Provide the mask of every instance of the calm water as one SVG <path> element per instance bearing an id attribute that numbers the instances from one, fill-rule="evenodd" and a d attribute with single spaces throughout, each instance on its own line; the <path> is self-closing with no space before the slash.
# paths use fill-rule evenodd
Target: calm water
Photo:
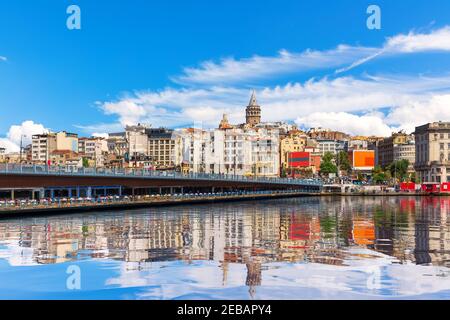
<path id="1" fill-rule="evenodd" d="M 151 209 L 67 216 L 32 218 L 0 221 L 0 298 L 40 299 L 341 299 L 450 298 L 450 198 L 380 198 L 331 198 L 307 198 Z M 81 290 L 71 290 L 76 282 L 81 284 Z"/>

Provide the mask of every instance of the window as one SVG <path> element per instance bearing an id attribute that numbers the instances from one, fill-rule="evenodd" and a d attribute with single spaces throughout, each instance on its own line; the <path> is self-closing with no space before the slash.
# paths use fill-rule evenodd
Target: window
<path id="1" fill-rule="evenodd" d="M 444 143 L 440 143 L 440 150 L 444 150 L 445 148 L 445 144 Z"/>

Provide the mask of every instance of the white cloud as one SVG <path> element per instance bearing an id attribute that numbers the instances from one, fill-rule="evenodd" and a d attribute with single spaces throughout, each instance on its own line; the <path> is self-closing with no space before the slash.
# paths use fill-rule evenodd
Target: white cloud
<path id="1" fill-rule="evenodd" d="M 7 61 L 7 57 L 3 56 L 0 56 L 0 61 L 2 61 L 6 62 Z"/>
<path id="2" fill-rule="evenodd" d="M 422 33 L 410 32 L 407 34 L 401 34 L 388 38 L 383 47 L 379 49 L 375 52 L 363 58 L 357 60 L 349 66 L 338 69 L 335 73 L 340 73 L 345 72 L 383 55 L 395 55 L 416 53 L 425 52 L 441 51 L 446 52 L 450 51 L 450 26 L 446 26 L 440 29 L 434 30 L 428 33 Z"/>
<path id="3" fill-rule="evenodd" d="M 384 122 L 382 117 L 375 115 L 370 115 L 368 114 L 360 116 L 344 112 L 316 112 L 304 117 L 297 118 L 296 122 L 299 126 L 305 128 L 322 127 L 340 131 L 353 135 L 364 135 L 389 136 L 395 129 L 390 127 L 386 124 Z"/>
<path id="4" fill-rule="evenodd" d="M 19 147 L 19 146 L 9 140 L 10 139 L 4 138 L 0 138 L 0 146 L 1 148 L 5 148 L 7 152 L 18 152 L 20 148 Z"/>
<path id="5" fill-rule="evenodd" d="M 326 78 L 281 86 L 263 88 L 257 91 L 258 100 L 262 107 L 263 115 L 263 121 L 293 121 L 300 118 L 319 121 L 315 118 L 307 118 L 308 115 L 330 113 L 358 113 L 372 116 L 369 120 L 374 121 L 374 133 L 386 133 L 390 127 L 399 125 L 406 126 L 407 122 L 403 121 L 401 116 L 392 115 L 381 121 L 389 121 L 388 125 L 380 126 L 380 113 L 373 112 L 385 108 L 407 108 L 411 106 L 426 104 L 434 97 L 450 91 L 450 76 L 430 78 L 422 77 L 367 77 L 358 79 L 353 77 L 343 77 L 331 80 Z M 130 124 L 139 122 L 157 125 L 174 126 L 198 123 L 202 123 L 206 127 L 217 127 L 223 113 L 229 114 L 230 121 L 234 123 L 244 123 L 244 113 L 250 94 L 249 89 L 213 87 L 208 89 L 184 89 L 180 90 L 170 89 L 158 92 L 142 92 L 117 101 L 107 102 L 99 105 L 106 113 L 117 116 L 121 125 Z M 364 128 L 353 127 L 353 132 L 360 134 L 365 134 Z M 443 102 L 438 108 L 446 108 Z"/>
<path id="6" fill-rule="evenodd" d="M 94 132 L 96 133 L 92 133 L 91 137 L 92 135 L 92 137 L 101 138 L 107 139 L 109 137 L 109 133 L 98 133 Z"/>
<path id="7" fill-rule="evenodd" d="M 24 147 L 25 146 L 31 143 L 32 135 L 37 134 L 41 134 L 49 131 L 41 124 L 34 123 L 33 121 L 28 120 L 19 125 L 12 125 L 9 130 L 7 134 L 6 138 L 0 138 L 0 146 L 6 148 L 8 152 L 15 152 L 19 151 L 21 139 Z"/>
<path id="8" fill-rule="evenodd" d="M 97 103 L 105 114 L 117 116 L 117 122 L 110 126 L 117 127 L 129 124 L 142 123 L 174 127 L 201 123 L 205 127 L 216 127 L 223 113 L 228 113 L 231 123 L 242 123 L 244 119 L 244 110 L 249 98 L 249 90 L 241 85 L 244 81 L 261 80 L 283 74 L 297 73 L 302 71 L 341 67 L 336 73 L 347 71 L 380 56 L 405 54 L 428 51 L 450 51 L 450 25 L 427 33 L 410 32 L 404 35 L 400 34 L 390 38 L 379 48 L 340 45 L 335 49 L 324 51 L 309 50 L 299 53 L 294 53 L 283 50 L 276 56 L 256 56 L 240 59 L 228 58 L 218 62 L 206 61 L 196 68 L 185 68 L 183 74 L 173 78 L 174 82 L 187 84 L 189 87 L 179 89 L 169 88 L 159 91 L 136 92 L 116 100 Z M 321 122 L 321 126 L 333 127 L 331 121 L 333 117 L 339 117 L 341 123 L 348 122 L 349 129 L 343 130 L 355 134 L 372 134 L 385 135 L 394 129 L 401 128 L 412 131 L 415 125 L 436 120 L 450 120 L 447 116 L 449 108 L 445 97 L 450 94 L 450 75 L 445 74 L 438 77 L 410 76 L 381 76 L 347 77 L 312 79 L 304 83 L 289 83 L 282 86 L 258 88 L 257 95 L 263 111 L 263 121 L 303 121 L 307 124 L 317 124 Z M 83 127 L 92 132 L 106 132 L 106 124 Z M 388 109 L 387 116 L 379 111 Z M 429 108 L 430 112 L 423 111 L 424 107 Z"/>
<path id="9" fill-rule="evenodd" d="M 435 30 L 426 34 L 420 33 L 411 32 L 406 35 L 399 35 L 389 38 L 386 43 L 384 48 L 389 52 L 404 53 L 410 53 L 428 51 L 450 51 L 450 26 L 446 26 L 442 28 Z"/>
<path id="10" fill-rule="evenodd" d="M 430 122 L 441 121 L 450 121 L 450 94 L 443 94 L 441 95 L 433 95 L 428 100 L 422 101 L 415 101 L 409 104 L 406 104 L 391 110 L 391 111 L 387 116 L 385 120 L 387 124 L 399 124 L 401 128 L 409 132 L 412 132 L 416 126 Z"/>
<path id="11" fill-rule="evenodd" d="M 282 49 L 276 56 L 262 56 L 256 55 L 252 57 L 239 59 L 231 58 L 224 58 L 218 62 L 210 61 L 203 62 L 197 67 L 188 67 L 183 70 L 183 74 L 172 78 L 176 83 L 202 85 L 240 83 L 285 74 L 289 74 L 313 70 L 338 68 L 337 73 L 345 72 L 376 58 L 383 55 L 394 55 L 430 51 L 450 51 L 450 25 L 445 27 L 426 33 L 411 32 L 407 34 L 400 34 L 386 39 L 384 45 L 380 47 L 351 46 L 342 44 L 331 50 L 317 51 L 309 49 L 303 52 L 290 52 Z"/>
<path id="12" fill-rule="evenodd" d="M 354 47 L 340 44 L 337 48 L 326 51 L 319 51 L 307 50 L 301 53 L 289 52 L 286 50 L 281 50 L 278 55 L 273 57 L 256 55 L 250 58 L 245 58 L 238 60 L 231 58 L 222 59 L 219 63 L 208 61 L 201 63 L 199 67 L 195 68 L 185 68 L 183 74 L 172 78 L 176 83 L 191 84 L 223 84 L 241 82 L 258 79 L 279 74 L 290 74 L 298 72 L 338 67 L 374 53 L 377 49 L 365 47 Z"/>
<path id="13" fill-rule="evenodd" d="M 163 91 L 155 92 L 139 92 L 132 96 L 128 96 L 113 102 L 99 103 L 99 107 L 107 114 L 112 115 L 117 115 L 122 126 L 132 124 L 143 123 L 166 126 L 175 126 L 188 123 L 197 122 L 205 122 L 205 124 L 215 124 L 216 120 L 220 118 L 223 112 L 234 114 L 236 108 L 242 104 L 242 100 L 248 100 L 248 90 L 229 88 L 214 87 L 209 89 L 185 89 L 177 90 L 169 88 Z M 91 129 L 97 126 L 90 126 Z"/>
<path id="14" fill-rule="evenodd" d="M 415 127 L 429 122 L 446 121 L 450 121 L 450 94 L 434 95 L 422 101 L 415 101 L 399 106 L 390 108 L 386 115 L 380 112 L 373 112 L 359 115 L 343 112 L 318 112 L 310 114 L 304 117 L 299 117 L 296 121 L 297 124 L 305 128 L 318 127 L 324 127 L 349 133 L 355 135 L 368 135 L 387 136 L 394 132 L 401 130 L 411 133 L 415 131 Z"/>

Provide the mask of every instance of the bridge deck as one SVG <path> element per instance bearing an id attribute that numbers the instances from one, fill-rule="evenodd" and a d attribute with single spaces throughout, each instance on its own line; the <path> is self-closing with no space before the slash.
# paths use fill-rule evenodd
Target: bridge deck
<path id="1" fill-rule="evenodd" d="M 301 186 L 312 186 L 321 187 L 322 183 L 317 180 L 311 180 L 291 179 L 272 177 L 259 177 L 218 174 L 194 173 L 186 174 L 170 171 L 158 171 L 142 169 L 116 169 L 94 168 L 74 168 L 51 166 L 43 166 L 35 165 L 31 166 L 25 165 L 0 164 L 0 175 L 7 176 L 24 176 L 59 177 L 82 178 L 92 178 L 135 179 L 175 181 L 196 182 L 215 182 L 215 185 L 234 183 L 253 185 Z M 170 182 L 169 185 L 174 185 Z"/>

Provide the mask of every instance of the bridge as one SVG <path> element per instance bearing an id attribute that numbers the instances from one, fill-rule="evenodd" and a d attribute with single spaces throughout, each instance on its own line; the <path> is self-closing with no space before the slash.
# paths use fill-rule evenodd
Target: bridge
<path id="1" fill-rule="evenodd" d="M 307 193 L 319 193 L 322 189 L 322 182 L 315 180 L 307 180 L 278 178 L 237 176 L 233 175 L 196 173 L 184 174 L 172 171 L 158 171 L 143 169 L 75 168 L 71 167 L 31 165 L 0 164 L 0 199 L 17 199 L 22 198 L 35 199 L 69 197 L 85 197 L 137 195 L 150 195 L 155 194 L 162 195 L 175 194 L 206 193 L 279 191 L 283 190 Z"/>

